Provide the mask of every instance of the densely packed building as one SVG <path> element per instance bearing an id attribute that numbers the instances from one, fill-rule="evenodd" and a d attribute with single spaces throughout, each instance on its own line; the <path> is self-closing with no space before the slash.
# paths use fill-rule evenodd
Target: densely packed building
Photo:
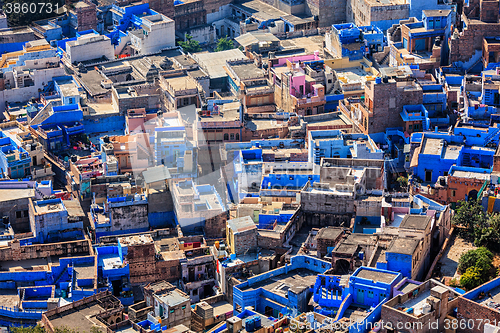
<path id="1" fill-rule="evenodd" d="M 84 0 L 67 3 L 56 16 L 21 27 L 9 26 L 13 13 L 0 11 L 0 329 L 40 324 L 46 332 L 154 332 L 264 333 L 275 332 L 500 332 L 500 280 L 498 274 L 500 193 L 500 9 L 498 0 L 443 1 L 355 0 L 171 0 L 123 1 Z M 481 252 L 489 258 L 487 264 L 473 254 Z"/>

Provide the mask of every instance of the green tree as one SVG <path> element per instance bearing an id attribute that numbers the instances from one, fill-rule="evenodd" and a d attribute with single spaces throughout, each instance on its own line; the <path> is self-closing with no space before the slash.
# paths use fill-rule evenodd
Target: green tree
<path id="1" fill-rule="evenodd" d="M 477 200 L 470 200 L 468 201 L 458 201 L 458 208 L 453 216 L 452 223 L 457 226 L 465 228 L 464 232 L 462 232 L 462 237 L 474 240 L 480 237 L 483 229 L 487 226 L 488 219 L 481 206 Z"/>
<path id="2" fill-rule="evenodd" d="M 397 181 L 402 189 L 407 189 L 408 185 L 408 178 L 404 176 L 399 176 L 396 181 Z"/>
<path id="3" fill-rule="evenodd" d="M 232 40 L 227 37 L 229 36 L 225 36 L 225 37 L 218 39 L 217 43 L 217 47 L 215 48 L 215 52 L 218 52 L 228 50 L 236 48 L 235 47 Z"/>
<path id="4" fill-rule="evenodd" d="M 484 273 L 482 272 L 480 268 L 476 267 L 469 267 L 463 275 L 461 276 L 460 281 L 460 285 L 467 290 L 469 290 L 473 289 L 477 287 L 483 283 L 486 282 L 483 276 Z"/>
<path id="5" fill-rule="evenodd" d="M 481 270 L 487 274 L 490 269 L 491 269 L 492 265 L 493 255 L 486 247 L 481 247 L 477 249 L 470 250 L 460 256 L 458 268 L 459 273 L 464 273 L 468 269 L 472 267 L 477 267 Z"/>
<path id="6" fill-rule="evenodd" d="M 194 40 L 192 36 L 188 34 L 186 34 L 186 41 L 179 41 L 177 45 L 181 46 L 184 51 L 184 52 L 191 53 L 199 52 L 202 50 L 200 45 L 198 41 Z"/>
<path id="7" fill-rule="evenodd" d="M 10 332 L 13 333 L 45 333 L 45 331 L 43 327 L 39 325 L 35 325 L 37 326 L 30 326 L 14 327 L 10 327 Z"/>

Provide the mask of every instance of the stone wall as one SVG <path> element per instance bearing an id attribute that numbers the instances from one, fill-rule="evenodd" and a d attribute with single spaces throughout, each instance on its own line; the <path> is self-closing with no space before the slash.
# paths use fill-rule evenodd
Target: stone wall
<path id="1" fill-rule="evenodd" d="M 52 256 L 56 256 L 60 257 L 88 255 L 93 253 L 90 240 L 86 237 L 85 239 L 73 241 L 47 244 L 38 244 L 22 246 L 20 245 L 19 241 L 15 240 L 10 243 L 10 247 L 0 248 L 0 262 L 5 261 L 16 261 L 32 259 L 45 258 Z"/>

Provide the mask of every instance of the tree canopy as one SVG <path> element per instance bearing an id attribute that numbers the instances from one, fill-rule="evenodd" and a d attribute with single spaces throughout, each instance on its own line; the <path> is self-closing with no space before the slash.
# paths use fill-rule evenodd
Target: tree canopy
<path id="1" fill-rule="evenodd" d="M 186 41 L 180 41 L 179 40 L 178 45 L 181 46 L 184 51 L 185 52 L 192 53 L 199 52 L 202 50 L 200 46 L 198 41 L 194 40 L 192 36 L 188 34 L 186 36 Z"/>
<path id="2" fill-rule="evenodd" d="M 217 47 L 215 48 L 215 52 L 218 52 L 228 50 L 236 48 L 235 47 L 232 40 L 227 36 L 224 37 L 217 40 Z"/>
<path id="3" fill-rule="evenodd" d="M 468 201 L 460 201 L 452 221 L 454 225 L 459 226 L 461 236 L 469 240 L 473 241 L 476 246 L 485 246 L 488 248 L 498 251 L 500 250 L 500 214 L 488 214 L 484 212 L 482 207 L 478 200 L 470 200 Z"/>
<path id="4" fill-rule="evenodd" d="M 493 255 L 486 247 L 481 247 L 476 249 L 468 251 L 460 257 L 459 262 L 458 271 L 463 274 L 460 279 L 460 285 L 467 290 L 473 289 L 489 280 L 490 276 L 490 272 L 492 267 Z"/>

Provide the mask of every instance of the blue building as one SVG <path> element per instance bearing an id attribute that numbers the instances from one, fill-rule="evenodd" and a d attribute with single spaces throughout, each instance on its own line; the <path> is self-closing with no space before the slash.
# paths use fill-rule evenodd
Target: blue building
<path id="1" fill-rule="evenodd" d="M 22 178 L 30 176 L 31 172 L 30 168 L 31 164 L 31 158 L 28 152 L 17 144 L 17 143 L 0 130 L 0 178 Z"/>
<path id="2" fill-rule="evenodd" d="M 143 232 L 149 230 L 148 215 L 148 198 L 144 195 L 137 194 L 133 195 L 125 195 L 114 197 L 108 197 L 102 207 L 94 202 L 91 206 L 91 214 L 92 218 L 91 223 L 93 225 L 97 238 L 108 235 L 117 235 L 129 233 Z"/>
<path id="3" fill-rule="evenodd" d="M 449 118 L 446 111 L 447 109 L 447 95 L 442 84 L 429 82 L 430 81 L 419 81 L 421 87 L 423 91 L 423 99 L 422 103 L 428 112 L 428 115 L 430 119 L 430 124 L 431 128 L 438 126 L 449 126 Z M 445 119 L 438 119 L 443 118 Z"/>
<path id="4" fill-rule="evenodd" d="M 376 52 L 382 51 L 384 46 L 384 35 L 381 29 L 375 25 L 358 27 L 352 23 L 345 23 L 343 24 L 336 24 L 332 25 L 331 33 L 326 35 L 326 48 L 338 57 L 347 58 L 350 60 L 358 60 L 366 56 Z"/>
<path id="5" fill-rule="evenodd" d="M 265 162 L 287 162 L 291 163 L 307 161 L 307 154 L 305 154 L 304 143 L 304 139 L 271 139 L 269 140 L 254 140 L 247 142 L 226 143 L 224 147 L 223 153 L 228 161 L 232 160 L 234 171 L 231 178 L 228 179 L 228 191 L 231 201 L 238 202 L 244 198 L 252 196 L 259 197 L 259 190 L 262 179 L 262 168 Z M 304 153 L 301 152 L 297 153 L 297 149 L 304 150 Z"/>
<path id="6" fill-rule="evenodd" d="M 381 317 L 381 311 L 383 303 L 392 298 L 394 287 L 403 279 L 402 274 L 386 270 L 360 266 L 350 277 L 348 281 L 343 281 L 339 276 L 327 275 L 318 275 L 313 291 L 313 297 L 315 305 L 315 311 L 319 313 L 333 318 L 333 322 L 338 322 L 344 319 L 357 318 L 349 321 L 349 332 L 357 332 L 364 333 L 369 331 Z"/>
<path id="7" fill-rule="evenodd" d="M 490 169 L 493 165 L 493 158 L 495 150 L 487 148 L 468 148 L 464 145 L 464 136 L 450 135 L 444 133 L 413 133 L 412 140 L 417 139 L 421 134 L 421 145 L 414 152 L 410 167 L 413 167 L 413 175 L 419 178 L 426 183 L 435 183 L 439 176 L 447 176 L 452 165 L 463 166 L 485 169 Z"/>
<path id="8" fill-rule="evenodd" d="M 31 323 L 31 320 L 37 321 L 41 319 L 42 312 L 48 311 L 48 303 L 50 298 L 63 298 L 65 302 L 72 302 L 80 300 L 85 297 L 91 296 L 97 292 L 97 277 L 96 256 L 77 256 L 73 257 L 59 258 L 55 264 L 45 266 L 45 269 L 33 270 L 21 269 L 14 271 L 4 271 L 0 272 L 0 293 L 4 290 L 11 292 L 16 290 L 21 301 L 26 301 L 21 309 L 16 307 L 0 306 L 1 323 L 7 320 L 7 325 L 10 326 L 20 321 Z"/>
<path id="9" fill-rule="evenodd" d="M 48 105 L 43 109 L 37 115 L 31 122 L 31 126 L 35 131 L 41 143 L 46 150 L 54 152 L 67 149 L 71 144 L 71 138 L 85 133 L 85 129 L 82 123 L 83 118 L 83 114 L 78 104 L 69 104 L 57 106 Z"/>
<path id="10" fill-rule="evenodd" d="M 403 106 L 403 110 L 400 114 L 403 122 L 403 126 L 405 131 L 410 134 L 414 132 L 427 131 L 430 129 L 430 121 L 429 117 L 428 112 L 424 105 L 418 104 L 420 105 L 407 105 Z"/>
<path id="11" fill-rule="evenodd" d="M 31 28 L 36 31 L 40 34 L 50 43 L 50 42 L 59 40 L 63 38 L 63 30 L 62 25 L 64 25 L 64 20 L 51 19 L 51 20 L 46 19 L 46 20 L 35 21 Z"/>
<path id="12" fill-rule="evenodd" d="M 309 299 L 312 294 L 311 290 L 315 283 L 317 273 L 321 274 L 331 268 L 331 263 L 320 259 L 307 256 L 293 256 L 290 263 L 282 267 L 251 277 L 246 281 L 233 287 L 233 299 L 234 313 L 237 314 L 244 312 L 245 308 L 251 306 L 258 312 L 273 317 L 277 318 L 281 315 L 290 315 L 295 317 L 300 313 L 307 311 Z"/>
<path id="13" fill-rule="evenodd" d="M 441 40 L 447 41 L 450 34 L 450 26 L 452 25 L 455 14 L 455 12 L 448 10 L 423 10 L 421 16 L 421 21 L 412 23 L 407 23 L 403 24 L 401 29 L 402 33 L 402 47 L 411 53 L 416 52 L 433 52 L 434 42 L 436 38 L 441 38 Z M 448 57 L 448 43 L 444 42 L 441 46 L 440 54 L 441 58 L 441 62 L 445 62 Z"/>
<path id="14" fill-rule="evenodd" d="M 322 157 L 323 158 L 348 158 L 371 159 L 383 159 L 384 153 L 368 135 L 362 134 L 345 134 L 339 130 L 320 130 L 316 131 L 309 131 L 307 140 L 308 146 L 308 162 L 319 164 Z"/>
<path id="15" fill-rule="evenodd" d="M 421 17 L 424 10 L 428 10 L 443 11 L 450 10 L 455 11 L 455 6 L 449 4 L 444 1 L 434 1 L 430 2 L 426 0 L 409 0 L 408 2 L 410 5 L 410 10 L 409 17 Z"/>
<path id="16" fill-rule="evenodd" d="M 123 305 L 133 305 L 133 299 L 132 288 L 130 284 L 130 275 L 129 264 L 124 260 L 123 253 L 120 248 L 120 242 L 118 246 L 104 246 L 96 247 L 98 276 L 102 278 L 105 282 L 105 289 L 109 290 L 113 295 L 119 298 Z"/>
<path id="17" fill-rule="evenodd" d="M 300 172 L 296 173 L 278 170 L 272 173 L 266 174 L 262 178 L 260 193 L 261 197 L 265 196 L 294 197 L 309 183 L 311 186 L 316 182 L 320 182 L 320 175 L 314 172 L 314 168 L 308 171 Z"/>
<path id="18" fill-rule="evenodd" d="M 204 232 L 207 237 L 214 238 L 217 237 L 213 234 L 215 228 L 220 237 L 220 231 L 225 225 L 227 218 L 226 207 L 215 187 L 209 184 L 197 185 L 191 180 L 177 181 L 172 184 L 171 191 L 174 204 L 176 220 L 184 233 Z M 212 228 L 206 227 L 209 221 Z M 213 227 L 218 225 L 218 229 Z"/>
<path id="19" fill-rule="evenodd" d="M 83 222 L 82 216 L 74 215 L 70 214 L 63 200 L 58 198 L 54 199 L 34 201 L 30 201 L 29 207 L 30 227 L 34 236 L 34 240 L 43 243 L 53 241 L 60 241 L 64 239 L 77 239 L 82 238 Z M 66 201 L 67 203 L 71 205 L 71 201 Z"/>

